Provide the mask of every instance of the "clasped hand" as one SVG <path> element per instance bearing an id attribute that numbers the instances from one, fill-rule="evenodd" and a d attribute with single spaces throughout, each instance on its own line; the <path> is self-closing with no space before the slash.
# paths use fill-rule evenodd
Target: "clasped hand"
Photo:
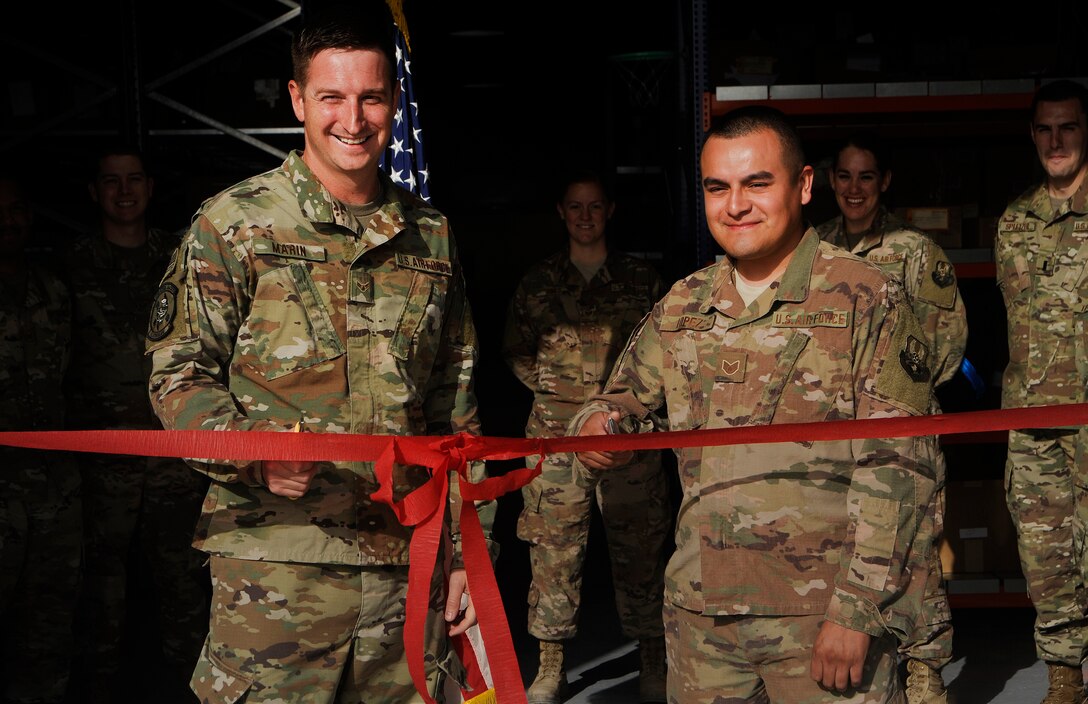
<path id="1" fill-rule="evenodd" d="M 622 451 L 588 451 L 575 453 L 578 459 L 588 469 L 599 471 L 613 469 L 627 464 L 634 458 L 634 452 L 629 450 Z M 583 424 L 578 434 L 579 436 L 602 435 L 608 434 L 608 428 L 607 424 L 610 417 L 618 423 L 622 418 L 621 412 L 616 411 L 606 412 L 600 411 L 590 415 Z"/>

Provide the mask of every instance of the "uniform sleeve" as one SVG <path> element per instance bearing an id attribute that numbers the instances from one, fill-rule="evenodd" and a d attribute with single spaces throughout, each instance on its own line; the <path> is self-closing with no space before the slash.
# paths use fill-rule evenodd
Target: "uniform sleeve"
<path id="1" fill-rule="evenodd" d="M 828 620 L 876 636 L 886 632 L 880 611 L 903 594 L 909 578 L 908 560 L 921 520 L 936 487 L 931 447 L 924 437 L 852 439 L 852 454 L 856 461 L 847 495 L 849 521 L 834 591 L 826 615 Z M 932 376 L 928 362 L 929 351 L 923 331 L 904 300 L 894 294 L 866 311 L 855 311 L 860 320 L 855 331 L 854 377 L 858 419 L 921 415 L 927 413 L 932 387 Z"/>
<path id="2" fill-rule="evenodd" d="M 464 282 L 462 270 L 457 266 L 447 299 L 449 303 L 443 330 L 443 342 L 435 363 L 424 404 L 428 434 L 435 435 L 457 434 L 463 432 L 478 436 L 481 432 L 474 381 L 478 354 L 478 340 Z M 462 503 L 458 481 L 451 481 L 449 504 L 451 516 L 451 536 L 453 543 L 453 568 L 463 567 L 459 520 Z M 496 501 L 476 502 L 477 512 L 493 562 L 497 558 L 499 549 L 492 536 L 493 524 L 497 508 Z M 469 462 L 468 475 L 472 482 L 479 482 L 486 478 L 486 464 L 482 461 Z"/>
<path id="3" fill-rule="evenodd" d="M 203 215 L 197 215 L 186 237 L 175 253 L 157 292 L 147 332 L 146 352 L 152 357 L 152 369 L 149 380 L 149 394 L 153 409 L 167 430 L 287 430 L 269 421 L 252 419 L 241 412 L 225 383 L 238 332 L 248 308 L 248 269 L 236 256 L 224 238 Z M 260 485 L 259 462 L 239 460 L 186 459 L 193 467 L 219 481 Z"/>
<path id="4" fill-rule="evenodd" d="M 968 331 L 965 306 L 959 291 L 954 267 L 941 247 L 927 238 L 925 247 L 920 247 L 911 266 L 915 269 L 913 290 L 909 291 L 913 310 L 926 335 L 931 348 L 934 388 L 938 387 L 952 379 L 961 365 L 966 348 Z"/>
<path id="5" fill-rule="evenodd" d="M 654 310 L 647 314 L 631 334 L 626 348 L 614 366 L 608 382 L 601 393 L 590 398 L 568 424 L 567 436 L 578 435 L 587 418 L 596 412 L 618 410 L 624 415 L 622 426 L 626 432 L 650 432 L 657 429 L 664 422 L 657 413 L 665 404 L 665 390 L 662 382 L 664 359 L 658 322 L 660 306 L 655 306 Z M 574 455 L 574 472 L 591 479 L 595 473 L 583 465 Z"/>
<path id="6" fill-rule="evenodd" d="M 503 359 L 515 376 L 529 389 L 535 391 L 538 384 L 539 373 L 537 357 L 539 337 L 533 323 L 533 317 L 529 308 L 528 298 L 524 279 L 518 284 L 507 310 L 502 347 Z"/>

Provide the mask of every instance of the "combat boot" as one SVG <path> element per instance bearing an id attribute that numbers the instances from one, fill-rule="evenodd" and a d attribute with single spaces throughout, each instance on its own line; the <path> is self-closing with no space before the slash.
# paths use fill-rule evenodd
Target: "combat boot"
<path id="1" fill-rule="evenodd" d="M 906 695 L 908 704 L 948 704 L 948 698 L 942 676 L 939 670 L 934 669 L 924 662 L 913 659 L 907 659 Z"/>
<path id="2" fill-rule="evenodd" d="M 659 704 L 667 702 L 666 691 L 666 676 L 667 672 L 664 636 L 639 640 L 640 669 L 639 684 L 640 701 L 644 704 Z"/>
<path id="3" fill-rule="evenodd" d="M 1080 667 L 1071 666 L 1060 663 L 1047 662 L 1048 670 L 1049 688 L 1041 704 L 1082 704 L 1085 700 L 1083 675 Z"/>
<path id="4" fill-rule="evenodd" d="M 567 681 L 564 666 L 564 655 L 562 642 L 540 640 L 539 645 L 539 668 L 535 679 L 526 692 L 528 704 L 559 704 L 566 697 Z"/>

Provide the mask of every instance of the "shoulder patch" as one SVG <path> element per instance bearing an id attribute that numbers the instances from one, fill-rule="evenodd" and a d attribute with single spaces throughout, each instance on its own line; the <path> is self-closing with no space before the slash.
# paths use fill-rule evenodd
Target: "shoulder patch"
<path id="1" fill-rule="evenodd" d="M 937 250 L 931 249 L 925 272 L 922 273 L 922 279 L 919 283 L 919 290 L 914 294 L 918 299 L 935 305 L 941 308 L 950 309 L 955 305 L 958 293 L 957 281 L 954 266 L 946 257 Z"/>
<path id="2" fill-rule="evenodd" d="M 183 245 L 175 249 L 165 275 L 156 293 L 151 308 L 146 336 L 147 340 L 146 351 L 150 352 L 177 340 L 192 338 L 191 323 L 188 313 L 187 299 L 184 292 L 186 273 L 184 262 L 188 249 Z"/>
<path id="3" fill-rule="evenodd" d="M 919 413 L 925 413 L 929 407 L 932 391 L 931 354 L 918 321 L 905 306 L 901 305 L 895 330 L 886 356 L 881 365 L 875 385 L 876 392 L 881 396 L 906 406 Z"/>
<path id="4" fill-rule="evenodd" d="M 950 262 L 944 261 L 937 261 L 935 266 L 930 274 L 931 278 L 936 285 L 941 288 L 946 288 L 955 284 L 955 277 L 953 268 Z"/>
<path id="5" fill-rule="evenodd" d="M 899 358 L 900 364 L 909 377 L 916 382 L 926 382 L 932 377 L 928 366 L 929 354 L 928 346 L 919 338 L 909 335 L 905 345 L 899 351 Z"/>
<path id="6" fill-rule="evenodd" d="M 177 311 L 177 300 L 178 288 L 171 282 L 163 282 L 157 292 L 151 312 L 147 333 L 147 340 L 155 342 L 162 340 L 172 331 Z"/>

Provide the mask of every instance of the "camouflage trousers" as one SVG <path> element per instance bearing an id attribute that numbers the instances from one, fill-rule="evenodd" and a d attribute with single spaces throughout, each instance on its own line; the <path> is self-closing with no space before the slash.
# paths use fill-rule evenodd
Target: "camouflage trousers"
<path id="1" fill-rule="evenodd" d="M 627 467 L 602 473 L 594 483 L 575 476 L 569 453 L 547 457 L 540 475 L 522 489 L 524 507 L 518 521 L 517 536 L 529 543 L 532 580 L 529 592 L 528 632 L 539 639 L 560 640 L 575 637 L 581 605 L 581 593 L 589 531 L 595 501 L 601 512 L 610 559 L 618 615 L 624 635 L 635 640 L 662 635 L 661 615 L 667 543 L 672 524 L 668 487 L 659 452 L 643 452 Z"/>
<path id="2" fill-rule="evenodd" d="M 898 676 L 895 638 L 889 634 L 871 639 L 865 663 L 862 685 L 842 693 L 825 690 L 810 677 L 811 652 L 824 615 L 774 616 L 707 616 L 678 607 L 667 601 L 664 606 L 666 654 L 668 664 L 667 695 L 669 704 L 740 704 L 745 703 L 820 704 L 837 702 L 855 704 L 903 704 L 906 700 Z"/>
<path id="3" fill-rule="evenodd" d="M 64 701 L 70 677 L 74 638 L 75 607 L 80 586 L 81 562 L 82 507 L 77 473 L 73 465 L 67 479 L 57 483 L 57 472 L 45 470 L 38 473 L 45 483 L 20 492 L 19 480 L 7 481 L 22 468 L 8 465 L 0 469 L 6 476 L 0 478 L 0 615 L 3 625 L 3 660 L 0 669 L 3 685 L 0 689 L 0 699 L 13 704 L 27 702 L 58 704 Z"/>
<path id="4" fill-rule="evenodd" d="M 1072 430 L 1010 431 L 1005 476 L 1006 499 L 1017 534 L 1020 561 L 1036 616 L 1034 631 L 1037 655 L 1042 660 L 1079 666 L 1085 655 L 1088 642 L 1088 594 L 1082 573 L 1088 521 L 1088 470 L 1075 464 L 1077 433 Z"/>
<path id="5" fill-rule="evenodd" d="M 202 704 L 227 704 L 232 702 L 294 704 L 395 704 L 423 702 L 410 677 L 403 642 L 408 568 L 399 566 L 363 567 L 264 562 L 212 556 L 210 564 L 213 590 L 211 623 L 208 637 L 190 684 Z M 441 704 L 447 676 L 465 683 L 464 670 L 448 642 L 442 617 L 444 587 L 440 569 L 432 583 L 427 622 L 425 668 L 430 694 Z"/>
<path id="6" fill-rule="evenodd" d="M 938 451 L 934 459 L 934 465 L 937 470 L 937 488 L 925 511 L 909 560 L 910 581 L 903 595 L 885 611 L 884 616 L 889 627 L 901 640 L 900 653 L 909 658 L 921 661 L 939 670 L 952 661 L 953 649 L 953 631 L 950 608 L 943 580 L 943 570 L 940 558 L 939 547 L 944 530 L 946 465 L 943 453 Z"/>
<path id="7" fill-rule="evenodd" d="M 209 594 L 206 556 L 191 546 L 208 480 L 179 459 L 114 455 L 88 455 L 81 459 L 84 499 L 85 582 L 79 619 L 85 702 L 117 702 L 123 667 L 122 638 L 131 604 L 153 605 L 157 612 L 145 615 L 155 623 L 160 642 L 152 646 L 160 650 L 171 686 L 185 694 L 187 680 L 194 667 L 207 631 Z M 151 595 L 130 594 L 127 590 L 140 570 L 149 573 Z"/>

